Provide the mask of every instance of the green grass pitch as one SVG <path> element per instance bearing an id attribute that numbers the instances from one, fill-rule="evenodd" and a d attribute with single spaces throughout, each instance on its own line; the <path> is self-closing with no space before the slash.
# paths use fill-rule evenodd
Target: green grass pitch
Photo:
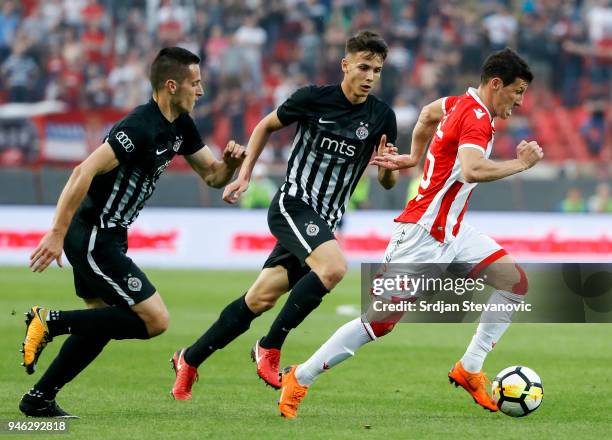
<path id="1" fill-rule="evenodd" d="M 462 354 L 473 333 L 475 324 L 400 324 L 392 334 L 363 348 L 355 357 L 322 376 L 304 400 L 297 420 L 285 420 L 279 417 L 276 402 L 279 394 L 258 380 L 248 352 L 256 339 L 265 333 L 275 314 L 274 309 L 255 321 L 250 330 L 225 349 L 213 355 L 200 369 L 192 401 L 176 403 L 169 395 L 174 376 L 168 361 L 173 351 L 192 342 L 215 320 L 223 306 L 250 286 L 257 273 L 245 271 L 146 271 L 161 293 L 171 313 L 171 328 L 164 334 L 149 341 L 112 341 L 98 359 L 58 395 L 60 406 L 82 418 L 70 423 L 70 433 L 55 438 L 94 439 L 291 438 L 451 438 L 456 439 L 609 438 L 612 428 L 610 413 L 612 406 L 612 325 L 589 325 L 517 324 L 511 327 L 484 365 L 490 376 L 512 364 L 525 364 L 541 374 L 545 392 L 542 408 L 522 420 L 490 413 L 477 406 L 465 392 L 448 384 L 447 370 Z M 40 357 L 39 370 L 32 376 L 26 375 L 21 365 L 19 349 L 24 333 L 23 314 L 33 303 L 63 309 L 81 308 L 81 302 L 73 293 L 71 269 L 52 269 L 42 274 L 33 274 L 24 268 L 0 268 L 1 341 L 0 420 L 22 419 L 17 407 L 21 395 L 35 382 L 57 352 L 64 338 L 58 336 Z M 359 272 L 353 271 L 305 322 L 290 335 L 283 351 L 282 366 L 304 360 L 340 325 L 352 318 L 336 314 L 337 305 L 359 303 Z M 31 438 L 45 438 L 39 434 Z"/>

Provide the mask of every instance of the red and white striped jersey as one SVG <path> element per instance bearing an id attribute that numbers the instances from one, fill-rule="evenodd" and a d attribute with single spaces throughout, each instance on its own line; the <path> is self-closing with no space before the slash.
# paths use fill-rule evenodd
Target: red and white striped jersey
<path id="1" fill-rule="evenodd" d="M 444 115 L 431 142 L 424 166 L 424 170 L 417 196 L 409 201 L 401 215 L 395 219 L 396 222 L 417 223 L 426 228 L 435 239 L 441 242 L 450 243 L 458 234 L 470 195 L 477 183 L 465 183 L 461 170 L 458 151 L 463 148 L 475 148 L 481 150 L 488 159 L 490 155 L 494 139 L 494 124 L 490 113 L 477 94 L 476 88 L 469 88 L 465 95 L 444 98 L 443 105 Z"/>

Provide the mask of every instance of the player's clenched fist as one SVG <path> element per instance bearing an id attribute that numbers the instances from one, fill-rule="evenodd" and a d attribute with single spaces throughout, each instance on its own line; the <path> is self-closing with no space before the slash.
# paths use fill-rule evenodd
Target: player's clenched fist
<path id="1" fill-rule="evenodd" d="M 227 144 L 223 152 L 223 160 L 228 166 L 232 168 L 236 168 L 240 166 L 246 156 L 246 149 L 241 145 L 237 143 L 233 140 L 230 140 Z"/>
<path id="2" fill-rule="evenodd" d="M 532 141 L 528 142 L 523 139 L 517 146 L 517 158 L 525 165 L 526 169 L 530 168 L 543 158 L 543 151 L 536 141 Z"/>

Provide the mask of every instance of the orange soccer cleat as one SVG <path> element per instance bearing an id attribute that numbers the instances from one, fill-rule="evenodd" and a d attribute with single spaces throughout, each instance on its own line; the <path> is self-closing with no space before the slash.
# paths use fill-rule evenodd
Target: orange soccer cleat
<path id="1" fill-rule="evenodd" d="M 458 386 L 463 387 L 473 398 L 475 402 L 484 408 L 492 412 L 498 411 L 498 407 L 487 391 L 486 385 L 489 381 L 483 372 L 473 373 L 467 372 L 462 366 L 461 361 L 457 361 L 453 368 L 448 373 L 449 382 Z"/>
<path id="2" fill-rule="evenodd" d="M 26 332 L 21 351 L 23 354 L 23 364 L 28 374 L 33 374 L 36 368 L 37 362 L 40 355 L 48 342 L 52 341 L 52 337 L 50 336 L 46 320 L 49 310 L 34 305 L 26 314 Z"/>
<path id="3" fill-rule="evenodd" d="M 298 406 L 307 393 L 308 387 L 299 384 L 295 375 L 297 364 L 284 369 L 281 376 L 281 395 L 278 404 L 282 416 L 288 418 L 295 418 L 297 415 Z"/>

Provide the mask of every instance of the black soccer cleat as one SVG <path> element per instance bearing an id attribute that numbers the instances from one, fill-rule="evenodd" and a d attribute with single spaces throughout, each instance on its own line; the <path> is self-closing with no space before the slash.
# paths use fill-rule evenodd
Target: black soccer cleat
<path id="1" fill-rule="evenodd" d="M 20 411 L 25 415 L 29 417 L 54 418 L 74 419 L 78 419 L 79 417 L 68 413 L 61 408 L 56 402 L 55 399 L 51 400 L 46 400 L 41 397 L 36 397 L 26 393 L 22 398 L 19 404 Z"/>

